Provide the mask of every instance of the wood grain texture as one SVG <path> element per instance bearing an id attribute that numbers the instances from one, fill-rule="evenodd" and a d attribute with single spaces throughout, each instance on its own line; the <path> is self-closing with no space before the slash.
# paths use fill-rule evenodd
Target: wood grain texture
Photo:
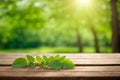
<path id="1" fill-rule="evenodd" d="M 61 54 L 59 55 L 67 56 L 67 58 L 69 58 L 77 65 L 120 65 L 120 54 L 114 54 L 116 55 L 112 54 Z M 15 59 L 15 58 L 22 57 L 26 57 L 27 54 L 21 54 L 18 53 L 14 54 L 1 54 L 0 57 L 0 65 L 11 65 L 12 63 Z M 44 55 L 50 56 L 53 55 L 57 55 L 55 54 L 39 54 L 35 53 L 37 54 L 29 54 L 35 57 L 37 55 L 41 56 Z"/>
<path id="2" fill-rule="evenodd" d="M 111 72 L 106 71 L 108 72 L 98 71 L 84 71 L 78 72 L 80 71 L 73 72 L 69 72 L 67 71 L 63 72 L 59 71 L 55 72 L 36 72 L 34 71 L 32 72 L 26 71 L 25 72 L 21 71 L 23 72 L 19 71 L 21 72 L 16 71 L 10 72 L 2 71 L 2 73 L 0 73 L 0 76 L 9 77 L 120 77 L 120 72 L 115 72 L 109 71 Z"/>
<path id="3" fill-rule="evenodd" d="M 68 78 L 72 78 L 72 77 L 76 79 L 76 80 L 80 80 L 77 78 L 83 78 L 100 77 L 108 78 L 113 77 L 111 78 L 115 77 L 119 78 L 120 76 L 120 54 L 60 54 L 63 55 L 68 57 L 66 58 L 70 58 L 75 64 L 76 65 L 74 69 L 68 69 L 57 71 L 58 70 L 45 69 L 37 67 L 32 69 L 30 68 L 12 68 L 11 65 L 15 58 L 20 57 L 24 57 L 28 54 L 22 54 L 16 53 L 18 54 L 0 54 L 0 78 L 7 77 L 19 78 L 23 77 L 30 78 L 42 78 L 42 79 L 51 77 L 58 78 L 63 78 L 67 77 Z M 37 55 L 41 56 L 44 55 L 44 54 L 39 54 L 35 53 L 37 54 L 29 54 L 35 57 Z M 57 54 L 45 54 L 46 55 L 48 56 L 55 55 Z"/>
<path id="4" fill-rule="evenodd" d="M 102 59 L 100 58 L 106 58 L 104 59 L 108 58 L 106 59 L 111 58 L 109 59 L 113 58 L 111 59 L 120 58 L 120 54 L 118 53 L 119 54 L 115 53 L 117 54 L 111 54 L 113 53 L 109 54 L 111 53 L 107 54 L 102 53 L 96 54 L 97 53 L 91 54 L 89 54 L 85 53 L 87 54 L 83 53 L 85 54 L 79 53 L 75 54 L 77 53 L 70 53 L 72 54 L 66 53 L 68 54 L 64 53 L 59 54 L 61 55 L 73 58 L 84 58 L 82 59 L 91 58 L 96 58 L 94 59 L 98 58 Z M 45 54 L 39 53 L 33 53 L 35 54 L 31 53 L 7 53 L 9 54 L 6 53 L 4 54 L 0 54 L 0 58 L 2 59 L 3 58 L 8 58 L 12 59 L 10 58 L 24 57 L 27 55 L 31 55 L 33 56 L 40 55 L 38 56 L 46 55 L 48 56 L 55 55 L 58 53 L 51 54 L 53 53 L 45 53 L 47 54 L 43 53 Z"/>
<path id="5" fill-rule="evenodd" d="M 64 69 L 59 71 L 63 72 L 67 71 L 68 72 L 74 72 L 81 71 L 79 72 L 84 71 L 96 71 L 100 72 L 98 71 L 107 72 L 112 72 L 110 71 L 116 72 L 120 72 L 120 66 L 77 66 L 73 69 Z M 33 71 L 38 72 L 57 72 L 60 70 L 53 70 L 46 68 L 38 68 L 40 67 L 31 68 L 25 67 L 27 68 L 13 68 L 10 66 L 1 66 L 0 69 L 1 73 L 3 71 L 14 72 L 12 71 L 17 71 L 20 72 L 18 71 L 24 72 L 26 71 L 35 72 Z"/>
<path id="6" fill-rule="evenodd" d="M 76 65 L 120 65 L 120 59 L 115 59 L 117 58 L 113 59 L 90 59 L 92 58 L 88 59 L 82 59 L 78 58 L 74 59 L 76 58 L 72 59 L 74 58 L 68 58 L 71 59 L 74 63 Z M 0 59 L 0 65 L 11 65 L 12 63 L 15 59 Z"/>

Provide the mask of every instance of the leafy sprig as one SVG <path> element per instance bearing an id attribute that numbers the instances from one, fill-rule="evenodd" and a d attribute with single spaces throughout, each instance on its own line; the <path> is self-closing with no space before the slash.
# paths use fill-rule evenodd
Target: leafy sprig
<path id="1" fill-rule="evenodd" d="M 75 67 L 75 66 L 72 61 L 64 56 L 57 55 L 48 57 L 44 55 L 42 57 L 38 56 L 35 57 L 37 58 L 35 58 L 30 55 L 26 55 L 26 58 L 19 58 L 15 59 L 15 60 L 12 65 L 14 68 L 20 68 L 27 67 L 27 66 L 31 68 L 34 68 L 35 66 L 35 59 L 37 62 L 37 66 L 41 67 L 42 68 L 46 67 L 50 68 L 54 70 L 69 69 L 71 69 Z"/>

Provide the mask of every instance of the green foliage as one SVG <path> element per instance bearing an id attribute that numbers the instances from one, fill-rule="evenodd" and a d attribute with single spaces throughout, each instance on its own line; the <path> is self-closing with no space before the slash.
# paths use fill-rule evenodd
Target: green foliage
<path id="1" fill-rule="evenodd" d="M 42 68 L 46 67 L 50 68 L 54 70 L 69 69 L 71 69 L 75 67 L 75 66 L 71 60 L 66 58 L 65 56 L 61 56 L 59 55 L 47 57 L 48 56 L 43 55 L 42 59 L 40 56 L 36 56 L 36 59 L 38 63 L 38 66 L 42 67 L 40 68 L 44 67 Z M 27 60 L 24 58 L 18 58 L 13 62 L 12 66 L 18 68 L 28 66 L 32 68 L 36 67 L 35 66 L 35 62 L 34 64 L 35 59 L 31 56 L 29 55 L 25 56 L 27 57 Z M 28 60 L 28 62 L 26 61 Z"/>
<path id="2" fill-rule="evenodd" d="M 62 63 L 58 60 L 51 60 L 48 65 L 50 67 L 55 70 L 59 70 L 62 69 Z"/>
<path id="3" fill-rule="evenodd" d="M 27 55 L 27 61 L 28 59 L 29 63 L 33 63 L 35 61 L 34 57 L 33 57 L 29 55 Z"/>
<path id="4" fill-rule="evenodd" d="M 35 66 L 35 64 L 33 63 L 28 63 L 28 65 L 30 68 L 34 68 Z"/>
<path id="5" fill-rule="evenodd" d="M 36 60 L 37 60 L 39 66 L 41 67 L 45 67 L 46 65 L 46 61 L 47 60 L 43 59 L 47 56 L 43 55 L 44 58 L 41 58 L 40 56 L 36 56 Z"/>
<path id="6" fill-rule="evenodd" d="M 43 59 L 47 62 L 48 60 L 47 56 L 43 55 Z"/>
<path id="7" fill-rule="evenodd" d="M 29 67 L 34 68 L 35 66 L 34 61 L 35 61 L 34 57 L 33 57 L 29 55 L 27 55 L 28 65 Z"/>
<path id="8" fill-rule="evenodd" d="M 12 53 L 16 54 L 16 52 L 18 52 L 22 54 L 25 53 L 30 53 L 28 54 L 35 53 L 63 53 L 66 54 L 67 53 L 74 54 L 72 53 L 77 54 L 79 51 L 77 47 L 40 47 L 38 48 L 34 48 L 20 49 L 9 49 L 5 50 L 7 49 L 2 49 L 0 50 L 0 54 Z M 101 46 L 100 51 L 102 53 L 111 53 L 112 51 L 111 47 L 105 47 Z M 95 53 L 95 51 L 94 47 L 84 47 L 84 48 L 83 52 L 86 53 Z"/>
<path id="9" fill-rule="evenodd" d="M 63 68 L 69 69 L 74 68 L 74 66 L 73 62 L 68 59 L 67 60 L 65 56 L 55 55 L 57 56 L 53 56 L 48 59 L 48 66 L 52 68 L 52 69 L 59 70 Z"/>
<path id="10" fill-rule="evenodd" d="M 46 63 L 47 62 L 43 61 L 37 65 L 41 66 L 39 67 L 46 67 Z"/>
<path id="11" fill-rule="evenodd" d="M 43 60 L 40 56 L 36 56 L 36 59 L 38 62 L 39 63 L 43 62 Z"/>
<path id="12" fill-rule="evenodd" d="M 63 62 L 63 68 L 65 69 L 74 68 L 74 65 L 72 61 L 68 59 L 65 59 Z"/>
<path id="13" fill-rule="evenodd" d="M 59 48 L 54 50 L 54 52 L 78 52 L 77 50 L 64 48 L 65 47 L 71 46 L 73 47 L 77 47 L 77 41 L 76 28 L 78 28 L 80 32 L 82 40 L 83 45 L 86 47 L 94 47 L 94 36 L 90 28 L 92 26 L 94 27 L 97 33 L 98 38 L 100 47 L 111 47 L 112 42 L 111 40 L 112 36 L 111 19 L 111 15 L 110 0 L 100 0 L 98 1 L 94 0 L 90 0 L 93 1 L 92 6 L 86 5 L 86 9 L 84 6 L 84 8 L 79 5 L 75 4 L 74 0 L 29 0 L 31 1 L 25 0 L 1 0 L 0 3 L 0 48 L 3 49 L 9 49 L 13 48 L 13 49 L 17 48 L 21 49 L 28 48 L 34 48 L 43 46 L 52 47 L 64 47 L 60 49 Z M 118 1 L 118 10 L 120 14 L 120 1 Z M 89 17 L 91 19 L 88 19 L 88 15 Z M 90 50 L 86 52 L 91 52 Z"/>
<path id="14" fill-rule="evenodd" d="M 17 58 L 13 63 L 12 65 L 14 68 L 25 67 L 27 66 L 27 62 L 25 58 Z"/>

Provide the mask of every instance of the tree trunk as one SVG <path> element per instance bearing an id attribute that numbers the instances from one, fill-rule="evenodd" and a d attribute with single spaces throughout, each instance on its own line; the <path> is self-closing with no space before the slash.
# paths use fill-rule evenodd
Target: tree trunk
<path id="1" fill-rule="evenodd" d="M 99 49 L 99 43 L 97 35 L 97 33 L 94 27 L 92 25 L 91 30 L 94 37 L 94 44 L 96 53 L 100 53 L 100 49 L 99 51 L 100 47 Z"/>
<path id="2" fill-rule="evenodd" d="M 120 32 L 119 23 L 118 16 L 117 5 L 117 1 L 119 0 L 111 0 L 111 4 L 112 16 L 112 33 L 113 31 L 112 38 L 112 45 L 113 53 L 117 53 L 120 52 Z"/>
<path id="3" fill-rule="evenodd" d="M 92 20 L 91 21 L 92 17 L 91 19 L 89 15 L 87 16 L 88 18 L 88 22 L 92 23 L 91 24 L 91 26 L 90 26 L 94 39 L 94 46 L 96 53 L 100 53 L 100 49 L 99 44 L 97 33 L 94 27 Z"/>
<path id="4" fill-rule="evenodd" d="M 80 33 L 78 28 L 76 28 L 77 41 L 78 49 L 79 47 L 79 52 L 82 53 L 83 51 L 83 47 L 81 38 Z"/>

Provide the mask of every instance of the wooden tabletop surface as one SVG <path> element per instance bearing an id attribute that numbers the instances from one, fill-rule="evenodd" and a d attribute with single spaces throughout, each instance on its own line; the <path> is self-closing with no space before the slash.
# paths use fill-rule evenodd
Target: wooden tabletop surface
<path id="1" fill-rule="evenodd" d="M 22 57 L 26 57 L 27 54 L 26 53 L 24 54 L 18 53 L 14 54 L 16 53 L 12 54 L 0 54 L 0 77 L 120 77 L 120 54 L 80 54 L 82 53 L 76 54 L 77 53 L 69 54 L 61 54 L 59 55 L 64 55 L 71 59 L 74 63 L 76 65 L 74 69 L 66 69 L 58 71 L 58 70 L 43 69 L 39 68 L 12 68 L 11 63 L 12 65 L 12 62 L 16 59 L 14 58 Z M 42 56 L 43 54 L 38 54 L 37 53 L 35 54 L 29 54 L 35 57 L 37 55 Z M 55 54 L 44 54 L 45 55 L 49 56 L 53 55 L 57 55 Z"/>

